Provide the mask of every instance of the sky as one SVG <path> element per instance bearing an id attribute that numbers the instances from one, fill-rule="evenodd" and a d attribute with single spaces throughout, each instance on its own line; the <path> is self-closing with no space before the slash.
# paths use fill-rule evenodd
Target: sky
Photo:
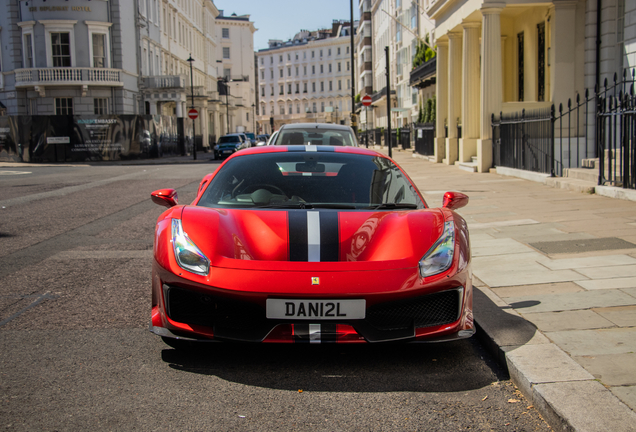
<path id="1" fill-rule="evenodd" d="M 228 16 L 234 13 L 238 15 L 250 14 L 250 19 L 258 30 L 254 34 L 254 50 L 258 50 L 268 48 L 268 41 L 272 39 L 287 40 L 291 38 L 302 29 L 309 30 L 316 30 L 320 28 L 331 28 L 333 20 L 350 19 L 350 0 L 274 0 L 212 0 L 217 8 L 224 11 L 224 15 Z M 358 0 L 354 0 L 354 20 L 359 18 Z"/>

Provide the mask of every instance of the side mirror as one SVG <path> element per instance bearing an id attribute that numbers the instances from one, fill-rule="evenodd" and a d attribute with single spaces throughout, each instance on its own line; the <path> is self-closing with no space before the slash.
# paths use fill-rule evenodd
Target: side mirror
<path id="1" fill-rule="evenodd" d="M 469 197 L 463 193 L 455 192 L 447 192 L 444 194 L 442 207 L 447 208 L 453 210 L 461 208 L 467 205 L 469 201 Z"/>
<path id="2" fill-rule="evenodd" d="M 153 202 L 159 205 L 164 206 L 169 208 L 178 205 L 178 198 L 176 190 L 172 189 L 161 189 L 151 193 L 151 198 Z"/>

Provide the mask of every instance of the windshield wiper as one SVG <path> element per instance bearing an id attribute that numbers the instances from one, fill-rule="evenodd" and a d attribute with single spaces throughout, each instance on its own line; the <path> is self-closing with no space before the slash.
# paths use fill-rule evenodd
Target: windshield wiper
<path id="1" fill-rule="evenodd" d="M 312 208 L 314 207 L 310 204 L 302 202 L 297 203 L 289 202 L 286 202 L 282 203 L 270 204 L 260 205 L 256 205 L 253 207 L 260 208 L 276 208 L 301 209 Z"/>
<path id="2" fill-rule="evenodd" d="M 419 208 L 417 204 L 407 203 L 382 203 L 382 204 L 366 207 L 369 209 L 377 210 L 380 209 L 415 209 Z"/>
<path id="3" fill-rule="evenodd" d="M 348 204 L 328 203 L 315 203 L 311 204 L 306 204 L 312 206 L 313 208 L 334 209 L 356 209 L 358 208 L 353 205 Z"/>

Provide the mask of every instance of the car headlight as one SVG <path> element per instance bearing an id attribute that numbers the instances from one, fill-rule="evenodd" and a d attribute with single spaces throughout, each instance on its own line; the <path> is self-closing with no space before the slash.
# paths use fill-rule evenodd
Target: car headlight
<path id="1" fill-rule="evenodd" d="M 203 275 L 207 275 L 209 271 L 209 260 L 189 238 L 183 230 L 181 220 L 179 219 L 172 219 L 172 239 L 174 254 L 178 264 L 183 269 L 196 274 Z"/>
<path id="2" fill-rule="evenodd" d="M 454 231 L 454 223 L 451 221 L 444 224 L 444 232 L 434 245 L 429 250 L 420 261 L 419 264 L 420 273 L 422 277 L 429 277 L 443 272 L 449 269 L 453 262 L 454 250 L 454 240 L 455 236 Z"/>
<path id="3" fill-rule="evenodd" d="M 216 144 L 214 147 L 214 150 L 218 150 L 219 148 L 218 144 L 217 146 Z"/>

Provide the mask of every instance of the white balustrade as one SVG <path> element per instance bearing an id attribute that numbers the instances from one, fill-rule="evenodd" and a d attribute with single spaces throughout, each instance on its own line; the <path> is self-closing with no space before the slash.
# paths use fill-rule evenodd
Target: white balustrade
<path id="1" fill-rule="evenodd" d="M 61 68 L 15 69 L 15 75 L 16 87 L 22 87 L 40 85 L 61 85 L 65 84 L 74 85 L 109 84 L 122 85 L 121 75 L 121 71 L 117 69 L 87 68 L 74 68 L 65 67 Z"/>

